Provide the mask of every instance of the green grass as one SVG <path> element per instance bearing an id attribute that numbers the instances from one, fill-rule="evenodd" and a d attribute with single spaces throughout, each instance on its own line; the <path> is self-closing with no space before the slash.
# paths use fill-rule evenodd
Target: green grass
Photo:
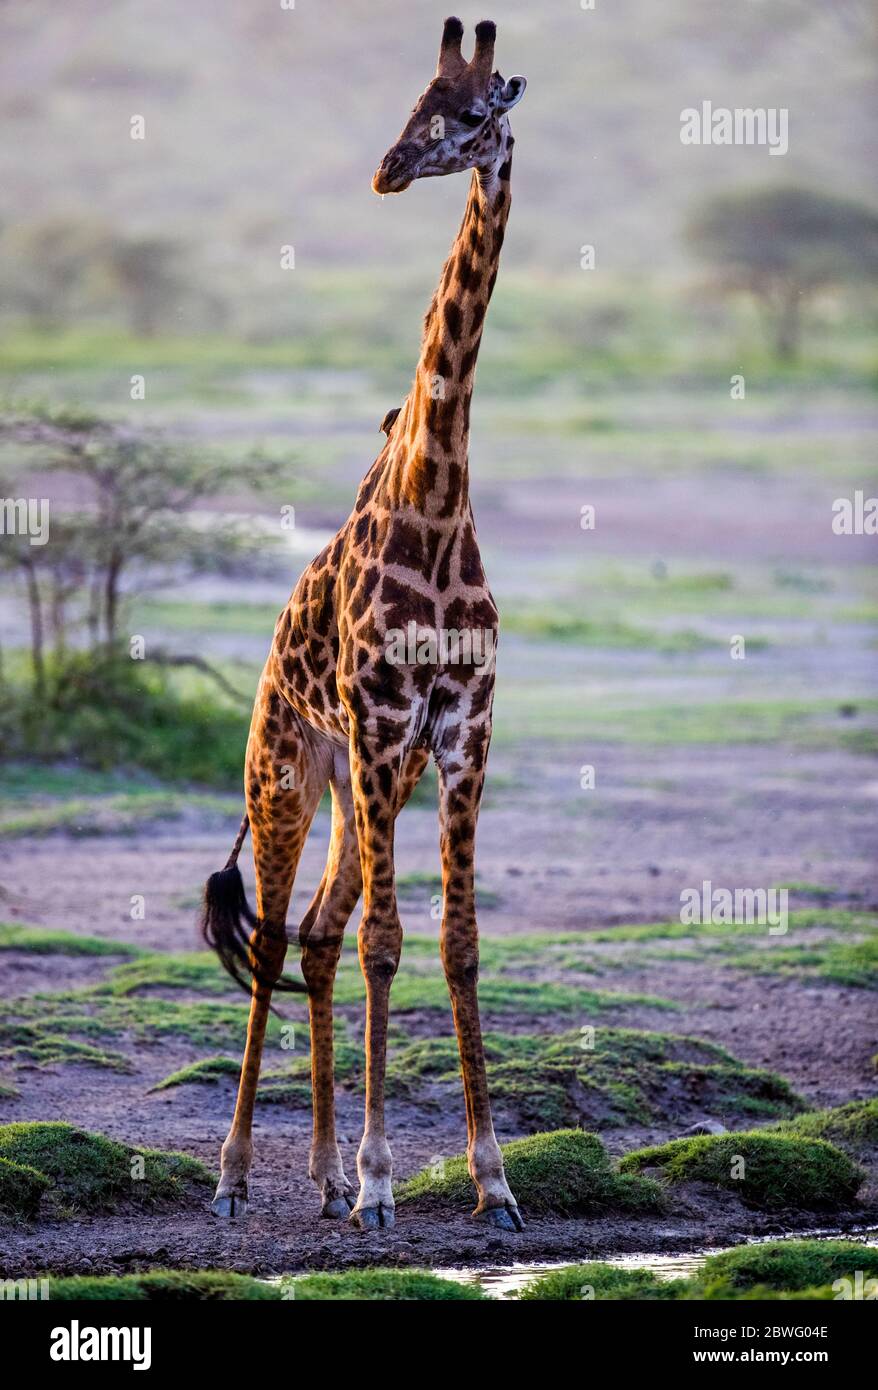
<path id="1" fill-rule="evenodd" d="M 737 1193 L 747 1204 L 764 1209 L 792 1208 L 810 1210 L 848 1205 L 853 1200 L 866 1175 L 841 1151 L 823 1140 L 753 1132 L 679 1139 L 626 1154 L 620 1164 L 620 1172 L 632 1174 L 659 1168 L 668 1184 L 701 1181 Z"/>
<path id="2" fill-rule="evenodd" d="M 656 996 L 595 990 L 579 986 L 504 978 L 483 977 L 480 983 L 480 1000 L 484 1014 L 541 1016 L 603 1012 L 631 1005 L 644 1005 L 670 1011 L 678 1006 Z M 206 994 L 229 993 L 230 983 L 212 953 L 204 952 L 175 956 L 161 954 L 141 955 L 136 961 L 114 968 L 100 988 L 103 992 L 123 996 L 153 989 L 184 989 Z M 394 982 L 392 997 L 393 1012 L 400 1014 L 422 1010 L 449 1012 L 450 1006 L 447 986 L 435 945 L 430 956 L 416 947 L 410 967 L 405 947 L 401 968 Z M 363 1005 L 366 990 L 352 942 L 340 961 L 333 997 L 339 1007 Z"/>
<path id="3" fill-rule="evenodd" d="M 50 1065 L 67 1061 L 124 1071 L 133 1071 L 133 1065 L 124 1054 L 106 1050 L 101 1044 L 108 1039 L 152 1042 L 164 1037 L 181 1038 L 196 1046 L 241 1046 L 246 1035 L 248 1005 L 205 1000 L 179 1001 L 172 999 L 116 995 L 103 984 L 81 989 L 47 993 L 0 1001 L 0 1059 L 15 1064 Z M 273 1014 L 268 1025 L 269 1043 L 278 1040 L 281 1020 Z"/>
<path id="4" fill-rule="evenodd" d="M 715 648 L 721 645 L 717 639 L 708 637 L 690 628 L 667 629 L 658 625 L 648 626 L 610 619 L 596 620 L 576 613 L 559 611 L 556 606 L 549 610 L 509 606 L 501 609 L 501 632 L 518 634 L 536 640 L 574 643 L 579 646 L 615 649 L 652 650 L 663 652 L 689 652 Z"/>
<path id="5" fill-rule="evenodd" d="M 311 1274 L 269 1283 L 249 1276 L 221 1270 L 198 1271 L 156 1270 L 141 1274 L 99 1276 L 49 1277 L 49 1295 L 52 1301 L 327 1301 L 478 1301 L 486 1297 L 478 1287 L 460 1285 L 426 1271 L 369 1269 L 332 1273 Z"/>
<path id="6" fill-rule="evenodd" d="M 510 1110 L 519 1125 L 545 1129 L 585 1123 L 596 1129 L 627 1123 L 649 1124 L 678 1107 L 683 1093 L 689 1109 L 723 1118 L 787 1115 L 800 1108 L 802 1103 L 783 1079 L 771 1072 L 747 1068 L 723 1048 L 701 1040 L 661 1033 L 599 1026 L 595 1031 L 594 1048 L 585 1050 L 580 1032 L 529 1034 L 485 1033 L 484 1041 L 492 1099 L 497 1110 Z M 425 1038 L 391 1052 L 386 1078 L 390 1093 L 415 1100 L 431 1098 L 437 1085 L 460 1085 L 456 1040 L 449 1038 Z"/>
<path id="7" fill-rule="evenodd" d="M 808 980 L 825 981 L 854 988 L 878 989 L 878 935 L 853 943 L 827 940 L 806 947 L 801 946 L 784 949 L 775 946 L 767 950 L 747 953 L 731 958 L 729 963 L 735 967 L 759 973 L 776 973 Z"/>
<path id="8" fill-rule="evenodd" d="M 69 658 L 61 670 L 49 665 L 50 698 L 36 705 L 31 690 L 24 684 L 7 684 L 3 692 L 2 733 L 9 758 L 45 762 L 78 761 L 88 768 L 106 772 L 128 767 L 150 774 L 170 784 L 184 783 L 231 789 L 239 788 L 250 712 L 220 696 L 206 676 L 151 667 L 148 661 L 139 662 L 120 658 L 104 662 L 84 657 Z M 135 798 L 128 809 L 149 808 L 150 802 Z"/>
<path id="9" fill-rule="evenodd" d="M 863 1101 L 854 1101 L 835 1108 L 808 1112 L 771 1126 L 772 1131 L 802 1137 L 826 1140 L 856 1154 L 878 1146 L 878 1099 Z"/>
<path id="10" fill-rule="evenodd" d="M 282 1104 L 298 1108 L 309 1108 L 311 1103 L 310 1058 L 308 1052 L 292 1057 L 282 1069 L 262 1068 L 257 1093 L 257 1102 L 265 1104 Z M 197 1061 L 172 1073 L 153 1087 L 156 1092 L 190 1084 L 215 1084 L 227 1076 L 237 1081 L 240 1074 L 240 1062 L 224 1056 L 216 1056 Z M 351 1043 L 344 1035 L 342 1022 L 337 1020 L 334 1047 L 335 1078 L 338 1085 L 350 1084 L 360 1089 L 364 1076 L 364 1054 L 362 1043 Z"/>
<path id="11" fill-rule="evenodd" d="M 553 1270 L 530 1280 L 515 1297 L 527 1301 L 635 1300 L 639 1301 L 756 1300 L 829 1300 L 841 1296 L 833 1284 L 840 1279 L 854 1280 L 858 1272 L 867 1280 L 878 1276 L 878 1250 L 850 1241 L 791 1240 L 743 1246 L 709 1257 L 700 1271 L 687 1279 L 663 1280 L 650 1271 L 595 1262 Z M 377 1268 L 301 1275 L 270 1283 L 225 1270 L 194 1271 L 157 1269 L 144 1273 L 103 1276 L 48 1276 L 52 1301 L 383 1301 L 482 1301 L 489 1297 L 478 1285 L 458 1283 L 426 1271 Z"/>
<path id="12" fill-rule="evenodd" d="M 635 942 L 674 940 L 688 938 L 752 936 L 765 931 L 765 926 L 743 923 L 707 923 L 684 924 L 678 921 L 622 925 L 587 932 L 511 938 L 509 949 L 525 953 L 544 942 L 548 945 L 578 946 L 586 950 L 590 943 Z M 787 938 L 801 931 L 817 929 L 851 933 L 878 932 L 878 913 L 829 907 L 800 909 L 789 912 Z"/>
<path id="13" fill-rule="evenodd" d="M 49 1277 L 49 1296 L 52 1302 L 71 1301 L 278 1301 L 284 1296 L 280 1288 L 249 1276 L 221 1270 L 198 1271 L 172 1270 L 154 1270 L 147 1273 L 101 1276 Z"/>
<path id="14" fill-rule="evenodd" d="M 709 1256 L 694 1282 L 699 1287 L 720 1296 L 723 1289 L 732 1291 L 747 1290 L 757 1286 L 778 1291 L 793 1291 L 830 1284 L 836 1279 L 862 1272 L 866 1278 L 878 1277 L 878 1249 L 853 1241 L 803 1239 L 745 1245 Z"/>
<path id="15" fill-rule="evenodd" d="M 604 690 L 590 699 L 583 692 L 582 682 L 564 677 L 553 683 L 550 696 L 544 679 L 508 681 L 498 689 L 495 710 L 495 736 L 501 743 L 518 745 L 526 738 L 568 743 L 577 739 L 661 746 L 704 744 L 722 746 L 771 743 L 807 748 L 846 748 L 865 753 L 878 751 L 878 701 L 871 699 L 858 702 L 858 726 L 840 712 L 838 701 L 789 699 L 737 700 L 691 699 L 685 702 L 654 699 L 645 704 L 635 704 L 630 696 L 607 700 Z"/>
<path id="16" fill-rule="evenodd" d="M 136 599 L 132 607 L 132 621 L 135 630 L 148 636 L 150 632 L 162 634 L 166 631 L 200 633 L 231 633 L 255 636 L 263 635 L 268 648 L 280 610 L 280 605 L 259 603 L 222 601 L 209 602 L 169 599 Z"/>
<path id="17" fill-rule="evenodd" d="M 878 1276 L 878 1250 L 856 1242 L 806 1239 L 744 1245 L 709 1257 L 699 1271 L 685 1279 L 663 1280 L 647 1269 L 625 1268 L 599 1262 L 566 1267 L 533 1278 L 516 1296 L 527 1301 L 640 1300 L 690 1301 L 722 1299 L 836 1299 L 840 1292 L 831 1285 L 841 1278 L 854 1278 L 858 1271 L 867 1279 Z"/>
<path id="18" fill-rule="evenodd" d="M 15 924 L 0 923 L 0 950 L 15 951 L 37 954 L 56 954 L 74 956 L 131 956 L 139 954 L 141 949 L 132 943 L 76 934 L 65 930 Z"/>
<path id="19" fill-rule="evenodd" d="M 52 1187 L 51 1179 L 30 1164 L 18 1162 L 0 1154 L 0 1214 L 11 1215 L 28 1219 L 36 1215 L 44 1194 Z"/>
<path id="20" fill-rule="evenodd" d="M 633 1006 L 642 1006 L 664 1011 L 675 1011 L 679 1006 L 658 996 L 596 990 L 570 985 L 536 982 L 511 978 L 495 979 L 483 976 L 479 983 L 479 998 L 482 1016 L 540 1017 L 587 1016 Z M 406 973 L 404 964 L 394 982 L 392 997 L 393 1013 L 406 1013 L 424 1010 L 448 1012 L 450 1007 L 446 982 L 440 974 L 418 977 Z M 349 977 L 340 979 L 335 996 L 339 1005 L 360 1002 L 363 997 L 362 982 Z"/>
<path id="21" fill-rule="evenodd" d="M 601 1262 L 594 1262 L 569 1267 L 538 1276 L 527 1283 L 517 1294 L 517 1298 L 526 1301 L 641 1300 L 649 1301 L 677 1299 L 689 1285 L 683 1280 L 663 1281 L 647 1269 L 622 1268 Z"/>
<path id="22" fill-rule="evenodd" d="M 834 897 L 836 889 L 822 885 L 798 881 L 789 881 L 774 885 L 777 889 L 782 889 L 801 897 L 809 897 L 817 900 Z"/>
<path id="23" fill-rule="evenodd" d="M 215 1084 L 224 1076 L 232 1076 L 237 1080 L 240 1075 L 241 1063 L 225 1056 L 217 1056 L 199 1060 L 170 1074 L 150 1089 L 156 1092 L 187 1084 Z"/>
<path id="24" fill-rule="evenodd" d="M 442 878 L 441 873 L 422 870 L 417 870 L 396 875 L 396 887 L 399 895 L 410 897 L 416 894 L 430 895 L 442 892 Z"/>
<path id="25" fill-rule="evenodd" d="M 186 813 L 198 812 L 206 822 L 239 819 L 243 800 L 239 796 L 234 801 L 191 791 L 176 793 L 166 790 L 159 792 L 144 789 L 137 792 L 71 800 L 16 809 L 14 814 L 0 814 L 0 838 L 32 837 L 60 833 L 81 837 L 93 837 L 110 834 L 130 835 L 156 824 L 178 820 Z"/>
<path id="26" fill-rule="evenodd" d="M 598 1137 L 578 1129 L 568 1129 L 528 1136 L 501 1146 L 507 1179 L 523 1211 L 534 1214 L 549 1213 L 570 1216 L 609 1210 L 640 1212 L 662 1210 L 663 1199 L 657 1183 L 631 1174 L 617 1174 Z M 423 1170 L 400 1186 L 396 1199 L 402 1203 L 425 1200 L 463 1207 L 473 1199 L 474 1189 L 463 1154 Z"/>
<path id="27" fill-rule="evenodd" d="M 125 996 L 152 989 L 178 989 L 207 994 L 228 994 L 234 986 L 213 952 L 203 951 L 176 955 L 160 953 L 141 953 L 138 959 L 114 968 L 100 987 L 102 992 L 120 996 Z"/>
<path id="28" fill-rule="evenodd" d="M 100 1134 L 84 1131 L 65 1123 L 20 1122 L 0 1126 L 0 1158 L 42 1174 L 55 1207 L 80 1211 L 113 1210 L 122 1198 L 146 1205 L 182 1199 L 193 1188 L 210 1188 L 215 1180 L 202 1163 L 186 1155 L 123 1145 Z M 15 1173 L 6 1187 L 7 1211 L 23 1217 L 33 1213 L 33 1184 L 30 1178 L 22 1186 L 22 1197 L 16 1198 Z"/>
<path id="29" fill-rule="evenodd" d="M 712 1115 L 729 1122 L 792 1115 L 803 1104 L 783 1079 L 772 1072 L 747 1067 L 718 1045 L 694 1038 L 601 1026 L 596 1030 L 594 1049 L 583 1050 L 581 1032 L 513 1034 L 490 1030 L 483 1036 L 492 1098 L 497 1112 L 507 1112 L 524 1128 L 546 1129 L 585 1124 L 594 1129 L 661 1122 L 668 1113 L 679 1113 L 682 1095 L 687 1113 Z M 461 1087 L 457 1041 L 450 1035 L 403 1042 L 391 1037 L 387 1068 L 387 1094 L 429 1107 L 444 1104 L 443 1092 L 459 1093 Z M 263 1070 L 257 1100 L 306 1107 L 310 1104 L 310 1059 L 307 1050 L 289 1057 L 282 1068 Z M 348 1038 L 344 1019 L 336 1020 L 335 1071 L 338 1085 L 359 1092 L 364 1087 L 364 1051 L 360 1038 Z M 188 1084 L 212 1084 L 227 1076 L 237 1079 L 240 1064 L 231 1058 L 213 1056 L 193 1062 L 164 1078 L 153 1089 L 164 1090 Z"/>
<path id="30" fill-rule="evenodd" d="M 291 1286 L 295 1300 L 320 1301 L 340 1300 L 379 1301 L 441 1300 L 460 1301 L 476 1301 L 486 1298 L 479 1286 L 459 1284 L 426 1271 L 410 1270 L 367 1269 L 347 1271 L 343 1273 L 317 1273 L 303 1276 L 282 1284 L 282 1288 Z"/>

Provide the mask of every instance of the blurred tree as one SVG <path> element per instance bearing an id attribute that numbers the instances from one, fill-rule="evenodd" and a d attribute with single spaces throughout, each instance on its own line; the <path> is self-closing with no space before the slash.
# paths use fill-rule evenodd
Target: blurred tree
<path id="1" fill-rule="evenodd" d="M 116 285 L 132 332 L 138 336 L 153 337 L 162 328 L 167 328 L 175 302 L 187 292 L 187 284 L 179 265 L 180 247 L 174 242 L 163 237 L 147 236 L 116 241 L 107 250 L 107 262 L 112 282 Z"/>
<path id="2" fill-rule="evenodd" d="M 853 200 L 803 188 L 768 187 L 760 190 L 743 190 L 711 197 L 691 218 L 686 233 L 697 256 L 716 266 L 720 288 L 733 292 L 745 291 L 753 295 L 764 311 L 770 328 L 774 349 L 779 359 L 792 360 L 798 353 L 801 335 L 801 311 L 805 301 L 821 289 L 844 284 L 858 284 L 878 278 L 878 213 Z"/>
<path id="3" fill-rule="evenodd" d="M 109 231 L 101 223 L 83 219 L 51 217 L 31 223 L 13 225 L 6 229 L 0 245 L 3 267 L 4 300 L 43 329 L 57 328 L 70 322 L 94 296 L 94 279 L 110 244 Z"/>

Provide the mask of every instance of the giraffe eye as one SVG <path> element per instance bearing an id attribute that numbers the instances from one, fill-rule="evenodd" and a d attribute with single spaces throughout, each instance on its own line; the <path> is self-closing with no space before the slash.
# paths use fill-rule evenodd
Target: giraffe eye
<path id="1" fill-rule="evenodd" d="M 466 127 L 474 128 L 480 125 L 485 119 L 485 115 L 483 112 L 473 109 L 461 111 L 459 119 Z"/>

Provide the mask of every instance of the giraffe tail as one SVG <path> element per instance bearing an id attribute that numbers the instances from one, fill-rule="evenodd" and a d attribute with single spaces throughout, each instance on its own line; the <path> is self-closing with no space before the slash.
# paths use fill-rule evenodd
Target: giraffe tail
<path id="1" fill-rule="evenodd" d="M 292 992 L 307 992 L 307 985 L 285 976 L 274 978 L 264 971 L 258 944 L 259 919 L 249 905 L 237 860 L 249 827 L 249 819 L 245 813 L 232 850 L 223 869 L 212 874 L 205 885 L 200 927 L 201 934 L 207 945 L 215 951 L 223 967 L 241 988 L 250 993 L 255 981 L 271 989 Z"/>

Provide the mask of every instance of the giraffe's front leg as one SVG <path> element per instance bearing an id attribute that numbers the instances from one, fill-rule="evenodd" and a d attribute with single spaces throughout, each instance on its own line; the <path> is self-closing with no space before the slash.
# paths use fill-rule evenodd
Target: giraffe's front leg
<path id="1" fill-rule="evenodd" d="M 402 930 L 396 903 L 393 850 L 394 820 L 399 798 L 400 757 L 382 747 L 378 740 L 367 740 L 354 731 L 351 740 L 351 767 L 363 879 L 364 908 L 358 939 L 360 961 L 366 985 L 367 1001 L 366 1028 L 366 1100 L 364 1133 L 357 1157 L 360 1191 L 350 1219 L 364 1231 L 394 1224 L 391 1152 L 386 1138 L 384 1112 L 386 1055 L 390 988 L 398 967 L 402 941 Z"/>
<path id="2" fill-rule="evenodd" d="M 467 730 L 464 746 L 437 755 L 440 789 L 440 839 L 443 875 L 444 908 L 441 935 L 442 958 L 451 997 L 462 1068 L 468 1128 L 467 1164 L 479 1198 L 473 1216 L 504 1230 L 522 1231 L 522 1216 L 505 1176 L 503 1160 L 493 1127 L 480 1022 L 477 991 L 479 953 L 474 894 L 474 842 L 491 726 L 487 720 Z"/>

